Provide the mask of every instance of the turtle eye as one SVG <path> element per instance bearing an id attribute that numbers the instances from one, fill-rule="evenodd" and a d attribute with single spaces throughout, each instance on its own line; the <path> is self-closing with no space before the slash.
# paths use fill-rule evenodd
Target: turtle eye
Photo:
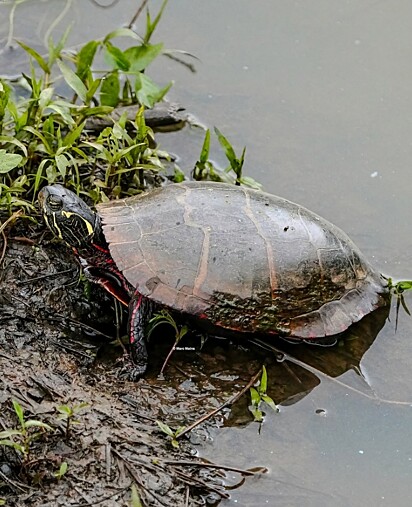
<path id="1" fill-rule="evenodd" d="M 57 196 L 52 195 L 48 197 L 47 203 L 51 210 L 51 211 L 55 212 L 60 211 L 63 207 L 63 202 L 61 198 Z"/>

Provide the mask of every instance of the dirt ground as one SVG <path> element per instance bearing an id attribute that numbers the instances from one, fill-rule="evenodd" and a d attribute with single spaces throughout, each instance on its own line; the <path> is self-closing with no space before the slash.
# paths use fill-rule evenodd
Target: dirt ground
<path id="1" fill-rule="evenodd" d="M 113 301 L 101 288 L 92 286 L 90 294 L 85 294 L 85 285 L 79 279 L 79 268 L 74 258 L 64 245 L 54 242 L 44 228 L 20 222 L 0 240 L 0 251 L 6 250 L 1 266 L 0 291 L 0 419 L 1 431 L 18 428 L 18 420 L 12 404 L 14 399 L 23 407 L 26 419 L 33 419 L 51 425 L 53 432 L 31 427 L 27 434 L 39 433 L 36 438 L 29 437 L 30 451 L 26 456 L 11 447 L 0 445 L 0 498 L 6 499 L 6 506 L 127 506 L 132 505 L 131 489 L 134 484 L 144 506 L 217 505 L 221 498 L 228 496 L 224 486 L 225 474 L 223 470 L 200 465 L 201 461 L 196 455 L 196 445 L 208 438 L 208 427 L 222 424 L 229 411 L 223 411 L 182 438 L 178 450 L 171 445 L 171 439 L 158 429 L 157 419 L 174 428 L 190 424 L 212 410 L 248 382 L 259 367 L 259 360 L 249 361 L 246 370 L 241 363 L 224 383 L 210 375 L 211 371 L 224 371 L 228 360 L 223 348 L 213 343 L 213 351 L 205 347 L 200 355 L 196 347 L 176 353 L 162 378 L 157 375 L 173 340 L 168 339 L 169 329 L 163 327 L 152 352 L 153 363 L 147 376 L 135 383 L 120 379 L 122 349 L 110 343 L 116 335 Z M 58 406 L 66 405 L 76 412 L 67 432 L 66 420 L 59 419 Z M 58 472 L 63 462 L 68 470 L 59 478 Z M 83 403 L 88 405 L 77 409 Z"/>

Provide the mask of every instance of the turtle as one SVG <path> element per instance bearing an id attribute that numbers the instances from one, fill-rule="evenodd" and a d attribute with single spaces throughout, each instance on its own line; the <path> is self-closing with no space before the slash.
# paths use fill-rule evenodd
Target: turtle
<path id="1" fill-rule="evenodd" d="M 182 314 L 201 329 L 217 335 L 281 337 L 290 341 L 316 343 L 327 338 L 334 338 L 375 309 L 388 304 L 390 290 L 386 278 L 372 267 L 358 248 L 342 230 L 309 210 L 286 199 L 258 190 L 226 183 L 187 181 L 171 184 L 131 197 L 97 205 L 97 213 L 72 191 L 58 184 L 44 187 L 39 193 L 39 200 L 45 221 L 54 235 L 62 239 L 72 248 L 88 278 L 101 285 L 129 309 L 129 337 L 131 362 L 130 377 L 136 379 L 145 374 L 147 366 L 146 327 L 154 311 L 162 308 Z"/>

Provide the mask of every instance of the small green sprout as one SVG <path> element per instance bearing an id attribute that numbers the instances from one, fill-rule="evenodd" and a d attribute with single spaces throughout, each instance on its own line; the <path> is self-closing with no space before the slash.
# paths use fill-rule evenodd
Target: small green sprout
<path id="1" fill-rule="evenodd" d="M 166 424 L 158 420 L 156 422 L 162 432 L 171 438 L 171 443 L 174 448 L 179 448 L 179 444 L 177 440 L 180 434 L 184 431 L 186 427 L 184 426 L 180 426 L 174 431 Z"/>
<path id="2" fill-rule="evenodd" d="M 396 309 L 396 319 L 395 328 L 397 329 L 398 324 L 399 310 L 401 305 L 405 312 L 411 317 L 411 313 L 408 308 L 406 304 L 404 296 L 404 292 L 408 291 L 412 289 L 412 281 L 407 280 L 401 281 L 394 283 L 391 277 L 387 279 L 388 284 L 387 285 L 390 292 L 392 294 L 397 298 Z"/>
<path id="3" fill-rule="evenodd" d="M 59 480 L 66 474 L 68 467 L 67 461 L 66 463 L 65 461 L 61 463 L 61 464 L 58 471 L 53 474 L 56 478 L 58 480 Z"/>
<path id="4" fill-rule="evenodd" d="M 31 449 L 33 442 L 42 436 L 46 432 L 52 432 L 53 428 L 47 424 L 41 421 L 33 419 L 25 419 L 24 410 L 16 400 L 12 400 L 13 407 L 19 422 L 19 427 L 14 429 L 7 429 L 1 432 L 0 433 L 0 445 L 11 447 L 22 456 L 23 462 L 27 462 L 29 459 Z"/>
<path id="5" fill-rule="evenodd" d="M 238 158 L 231 144 L 225 136 L 221 133 L 219 129 L 215 128 L 214 130 L 221 146 L 224 149 L 226 157 L 229 163 L 228 167 L 223 171 L 217 168 L 209 158 L 210 150 L 210 131 L 206 130 L 205 138 L 203 144 L 199 158 L 195 165 L 192 175 L 194 180 L 207 180 L 230 183 L 238 185 L 243 185 L 260 190 L 261 185 L 252 178 L 244 176 L 242 174 L 245 156 L 246 148 L 243 148 L 240 158 Z M 234 176 L 229 173 L 233 172 Z"/>
<path id="6" fill-rule="evenodd" d="M 76 419 L 77 414 L 85 408 L 89 406 L 88 403 L 83 402 L 77 405 L 72 406 L 68 405 L 62 405 L 57 407 L 57 411 L 59 412 L 58 419 L 66 421 L 65 434 L 66 438 L 68 438 L 70 433 L 70 426 L 75 424 L 79 424 L 81 422 Z"/>
<path id="7" fill-rule="evenodd" d="M 162 374 L 171 356 L 172 355 L 181 339 L 186 335 L 189 329 L 186 325 L 180 326 L 178 325 L 172 315 L 166 310 L 162 310 L 156 314 L 149 322 L 149 329 L 148 336 L 150 336 L 156 327 L 162 324 L 168 324 L 174 328 L 175 334 L 175 341 L 172 348 L 166 358 L 160 371 L 160 374 Z"/>
<path id="8" fill-rule="evenodd" d="M 266 394 L 267 388 L 267 374 L 265 366 L 262 366 L 262 373 L 261 378 L 259 384 L 256 388 L 252 387 L 250 388 L 251 400 L 251 406 L 248 408 L 253 415 L 256 422 L 263 422 L 263 413 L 260 407 L 262 402 L 264 402 L 272 408 L 276 412 L 280 411 L 277 406 L 271 398 Z"/>

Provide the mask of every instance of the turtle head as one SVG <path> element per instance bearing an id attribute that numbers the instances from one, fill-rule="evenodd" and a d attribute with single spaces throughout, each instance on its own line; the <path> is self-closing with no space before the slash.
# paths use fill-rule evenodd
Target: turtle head
<path id="1" fill-rule="evenodd" d="M 92 241 L 99 241 L 101 234 L 101 226 L 100 219 L 96 213 L 80 198 L 76 194 L 64 187 L 58 184 L 44 187 L 39 193 L 38 198 L 45 221 L 52 232 L 55 236 L 62 239 L 70 246 L 78 250 L 89 249 L 92 245 Z"/>

